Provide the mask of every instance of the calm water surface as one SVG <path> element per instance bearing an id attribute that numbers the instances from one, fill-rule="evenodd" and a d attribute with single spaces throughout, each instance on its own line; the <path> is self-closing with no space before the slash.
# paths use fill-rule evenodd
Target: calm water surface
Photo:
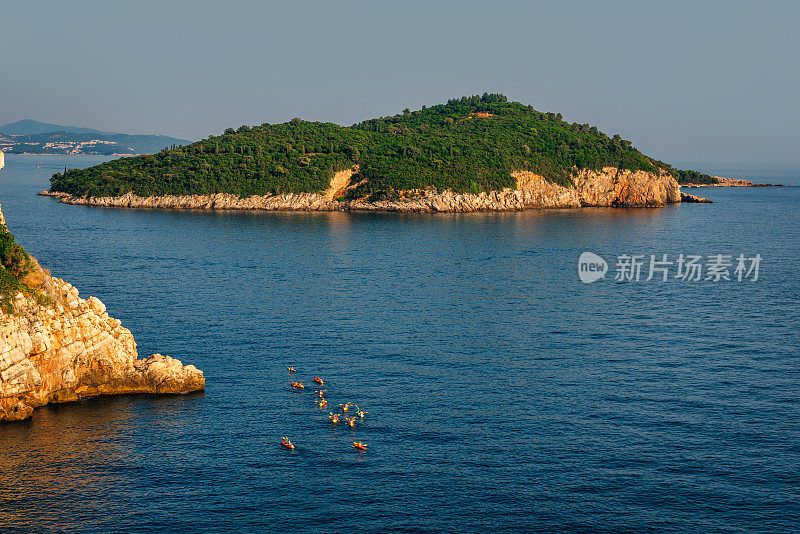
<path id="1" fill-rule="evenodd" d="M 30 421 L 0 426 L 0 532 L 244 532 L 267 531 L 377 532 L 796 532 L 800 526 L 800 340 L 798 188 L 702 189 L 717 203 L 650 209 L 593 209 L 495 214 L 216 213 L 118 210 L 63 205 L 36 195 L 59 168 L 94 165 L 100 158 L 9 156 L 0 176 L 2 209 L 17 239 L 46 267 L 104 303 L 135 334 L 141 356 L 160 351 L 200 367 L 208 379 L 204 395 L 104 398 L 38 409 Z M 613 261 L 618 254 L 760 254 L 764 257 L 758 282 L 579 282 L 576 271 L 577 257 L 587 249 Z M 315 373 L 325 377 L 331 407 L 352 400 L 370 414 L 353 429 L 329 426 L 325 411 L 314 409 L 312 388 L 297 393 L 289 388 L 288 364 L 307 385 Z M 798 173 L 774 171 L 740 176 L 796 184 Z M 277 445 L 286 434 L 298 447 L 291 453 Z M 369 444 L 364 454 L 351 449 L 354 438 Z"/>

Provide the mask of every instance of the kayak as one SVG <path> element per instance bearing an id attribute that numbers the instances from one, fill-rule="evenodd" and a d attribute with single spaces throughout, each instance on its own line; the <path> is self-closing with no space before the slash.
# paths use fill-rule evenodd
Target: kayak
<path id="1" fill-rule="evenodd" d="M 300 382 L 291 382 L 291 386 L 296 389 L 305 389 L 304 385 Z"/>
<path id="2" fill-rule="evenodd" d="M 324 380 L 317 376 L 314 376 L 313 378 L 314 382 L 315 382 L 320 385 L 324 385 Z"/>
<path id="3" fill-rule="evenodd" d="M 283 438 L 281 442 L 282 446 L 283 446 L 288 449 L 292 450 L 296 449 L 293 443 L 287 438 Z"/>
<path id="4" fill-rule="evenodd" d="M 347 419 L 346 418 L 347 423 L 350 427 L 354 427 L 355 423 L 355 417 Z"/>
<path id="5" fill-rule="evenodd" d="M 353 447 L 359 450 L 366 450 L 367 446 L 361 442 L 360 441 L 358 442 L 353 442 Z"/>
<path id="6" fill-rule="evenodd" d="M 339 415 L 337 414 L 333 414 L 331 411 L 329 418 L 331 423 L 333 424 L 337 424 L 339 421 Z"/>

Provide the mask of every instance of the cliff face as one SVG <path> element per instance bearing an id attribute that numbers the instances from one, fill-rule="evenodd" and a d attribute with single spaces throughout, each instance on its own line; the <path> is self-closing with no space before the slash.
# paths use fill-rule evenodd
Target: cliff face
<path id="1" fill-rule="evenodd" d="M 83 300 L 74 287 L 60 279 L 52 277 L 35 265 L 34 271 L 22 281 L 37 289 L 45 298 L 41 299 L 19 293 L 13 298 L 14 311 L 0 311 L 0 421 L 24 419 L 30 415 L 35 407 L 49 403 L 72 401 L 89 396 L 130 393 L 183 393 L 203 389 L 205 384 L 203 373 L 191 365 L 183 366 L 180 361 L 156 353 L 145 360 L 137 359 L 136 344 L 129 330 L 121 326 L 120 321 L 109 316 L 102 302 L 93 297 Z"/>
<path id="2" fill-rule="evenodd" d="M 578 193 L 583 206 L 656 207 L 681 202 L 680 189 L 678 183 L 672 175 L 662 172 L 658 174 L 642 171 L 635 171 L 606 167 L 600 171 L 584 170 L 579 171 L 573 178 L 573 182 Z"/>
<path id="3" fill-rule="evenodd" d="M 358 169 L 336 173 L 328 190 L 323 194 L 310 193 L 244 197 L 228 194 L 142 197 L 130 193 L 117 197 L 77 197 L 65 194 L 45 192 L 41 194 L 60 197 L 64 203 L 111 207 L 144 208 L 213 209 L 322 211 L 340 210 L 432 212 L 511 211 L 538 208 L 577 208 L 583 206 L 655 207 L 681 202 L 680 188 L 673 176 L 665 173 L 657 174 L 641 171 L 631 171 L 608 167 L 598 171 L 580 171 L 573 176 L 573 187 L 565 187 L 547 181 L 542 177 L 528 171 L 518 171 L 511 174 L 517 181 L 517 188 L 474 194 L 449 191 L 422 190 L 404 191 L 398 200 L 369 201 L 365 199 L 343 200 L 340 196 L 351 188 L 350 179 Z"/>

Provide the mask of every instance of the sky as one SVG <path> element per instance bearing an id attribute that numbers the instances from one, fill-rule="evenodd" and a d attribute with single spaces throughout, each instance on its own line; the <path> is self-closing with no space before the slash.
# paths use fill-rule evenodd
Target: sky
<path id="1" fill-rule="evenodd" d="M 348 125 L 366 119 L 444 102 L 449 98 L 495 91 L 542 111 L 560 112 L 568 122 L 591 123 L 610 135 L 618 133 L 648 155 L 674 164 L 685 163 L 800 165 L 800 35 L 795 26 L 800 17 L 800 1 L 644 1 L 392 1 L 388 0 L 336 1 L 138 0 L 134 2 L 40 0 L 33 2 L 0 0 L 0 125 L 23 118 L 128 133 L 157 133 L 194 140 L 221 133 L 228 126 L 283 122 L 295 117 Z"/>

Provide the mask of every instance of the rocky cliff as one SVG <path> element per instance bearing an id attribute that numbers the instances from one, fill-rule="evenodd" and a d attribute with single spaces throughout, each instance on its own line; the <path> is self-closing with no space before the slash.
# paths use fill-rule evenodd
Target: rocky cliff
<path id="1" fill-rule="evenodd" d="M 643 171 L 635 171 L 606 167 L 600 171 L 582 170 L 572 177 L 574 186 L 579 195 L 582 206 L 656 207 L 681 202 L 680 189 L 676 180 L 671 174 L 661 172 L 657 174 Z"/>
<path id="2" fill-rule="evenodd" d="M 517 181 L 517 188 L 473 194 L 448 191 L 438 192 L 434 189 L 402 191 L 399 199 L 372 201 L 366 198 L 346 199 L 342 197 L 356 184 L 349 183 L 358 170 L 343 171 L 335 175 L 328 190 L 324 193 L 283 194 L 242 198 L 230 194 L 142 197 L 130 193 L 117 197 L 76 197 L 68 194 L 44 192 L 42 194 L 61 198 L 64 203 L 111 207 L 142 208 L 265 210 L 323 211 L 342 210 L 423 212 L 509 211 L 540 208 L 575 208 L 586 206 L 655 207 L 682 201 L 677 180 L 670 174 L 623 170 L 611 166 L 598 171 L 579 170 L 572 178 L 573 187 L 566 187 L 546 181 L 543 177 L 527 171 L 519 171 L 511 174 Z"/>
<path id="3" fill-rule="evenodd" d="M 19 420 L 28 417 L 36 407 L 49 403 L 72 401 L 98 395 L 145 393 L 182 393 L 204 389 L 205 384 L 203 373 L 191 365 L 183 366 L 180 361 L 157 353 L 145 359 L 137 359 L 136 344 L 131 333 L 107 313 L 104 304 L 95 298 L 82 299 L 74 286 L 50 275 L 34 262 L 32 271 L 22 281 L 39 294 L 18 292 L 12 299 L 13 310 L 0 310 L 0 420 Z"/>

